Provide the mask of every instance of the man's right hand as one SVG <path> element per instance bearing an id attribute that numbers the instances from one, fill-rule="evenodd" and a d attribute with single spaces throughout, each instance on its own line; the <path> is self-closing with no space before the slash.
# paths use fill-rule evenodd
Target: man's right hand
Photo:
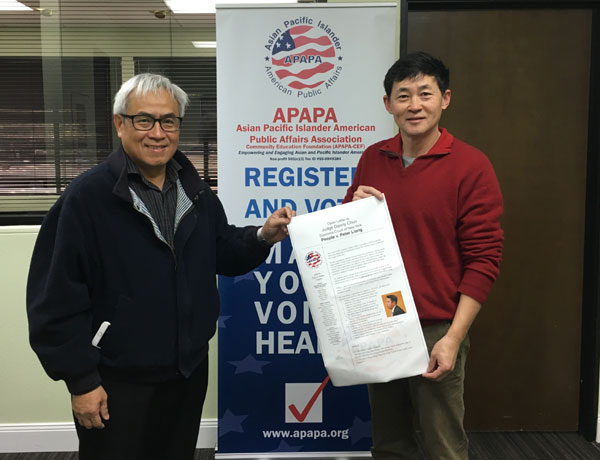
<path id="1" fill-rule="evenodd" d="M 104 428 L 103 420 L 109 420 L 109 415 L 107 401 L 107 394 L 101 385 L 90 392 L 80 395 L 72 395 L 72 410 L 79 424 L 88 429 L 97 428 L 99 429 Z"/>
<path id="2" fill-rule="evenodd" d="M 373 187 L 361 185 L 356 190 L 353 195 L 352 201 L 354 201 L 372 196 L 374 196 L 381 201 L 384 197 L 383 193 Z"/>

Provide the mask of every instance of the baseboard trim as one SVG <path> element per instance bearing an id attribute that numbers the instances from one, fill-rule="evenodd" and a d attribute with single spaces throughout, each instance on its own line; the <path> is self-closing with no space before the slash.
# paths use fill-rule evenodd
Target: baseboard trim
<path id="1" fill-rule="evenodd" d="M 20 424 L 0 424 L 0 453 L 47 452 L 67 452 L 78 451 L 78 442 L 74 424 L 70 423 L 42 423 Z M 217 441 L 217 419 L 202 419 L 197 444 L 197 448 L 215 448 Z"/>

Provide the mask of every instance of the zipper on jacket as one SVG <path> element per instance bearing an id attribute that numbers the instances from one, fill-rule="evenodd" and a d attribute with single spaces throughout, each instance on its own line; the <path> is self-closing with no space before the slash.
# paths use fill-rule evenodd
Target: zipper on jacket
<path id="1" fill-rule="evenodd" d="M 135 210 L 144 216 L 150 223 L 153 229 L 153 231 L 156 237 L 160 241 L 168 247 L 173 257 L 175 266 L 175 271 L 177 268 L 177 260 L 174 248 L 167 242 L 161 234 L 157 233 L 157 228 L 159 233 L 160 231 L 156 223 L 152 217 L 149 213 L 147 214 L 143 208 L 134 200 L 133 206 Z"/>
<path id="2" fill-rule="evenodd" d="M 185 212 L 181 215 L 179 219 L 179 223 L 181 223 L 186 216 L 190 214 L 193 209 L 195 205 L 195 202 L 199 199 L 199 195 L 203 192 L 200 192 L 200 193 L 194 196 L 192 200 L 192 205 L 187 208 Z M 174 258 L 175 264 L 175 270 L 177 270 L 178 263 L 174 247 L 171 247 L 167 242 L 167 244 L 171 250 Z M 176 232 L 175 231 L 174 238 L 175 239 Z M 177 231 L 179 227 L 175 230 Z"/>

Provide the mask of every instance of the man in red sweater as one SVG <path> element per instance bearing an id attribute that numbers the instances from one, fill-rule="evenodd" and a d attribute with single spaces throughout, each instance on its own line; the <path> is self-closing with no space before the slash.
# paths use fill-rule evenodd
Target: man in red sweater
<path id="1" fill-rule="evenodd" d="M 441 114 L 450 104 L 449 71 L 441 61 L 425 53 L 421 52 L 408 55 L 395 63 L 386 73 L 384 104 L 399 128 L 399 135 L 370 146 L 361 156 L 353 182 L 346 195 L 344 202 L 375 196 L 380 199 L 385 195 L 430 354 L 430 362 L 424 375 L 369 386 L 373 431 L 372 455 L 376 460 L 425 458 L 429 460 L 468 459 L 468 440 L 463 426 L 464 410 L 463 396 L 465 363 L 469 347 L 468 331 L 498 274 L 502 251 L 503 233 L 499 223 L 503 206 L 499 185 L 490 162 L 482 152 L 455 138 L 439 125 Z"/>

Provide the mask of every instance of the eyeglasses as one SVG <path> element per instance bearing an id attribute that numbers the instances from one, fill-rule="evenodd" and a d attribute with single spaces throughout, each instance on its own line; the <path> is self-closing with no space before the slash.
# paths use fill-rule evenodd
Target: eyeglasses
<path id="1" fill-rule="evenodd" d="M 174 132 L 178 131 L 183 120 L 183 117 L 167 116 L 157 119 L 149 115 L 135 115 L 119 114 L 124 117 L 131 119 L 134 129 L 142 131 L 148 131 L 152 130 L 156 122 L 158 121 L 163 131 L 168 132 Z"/>

